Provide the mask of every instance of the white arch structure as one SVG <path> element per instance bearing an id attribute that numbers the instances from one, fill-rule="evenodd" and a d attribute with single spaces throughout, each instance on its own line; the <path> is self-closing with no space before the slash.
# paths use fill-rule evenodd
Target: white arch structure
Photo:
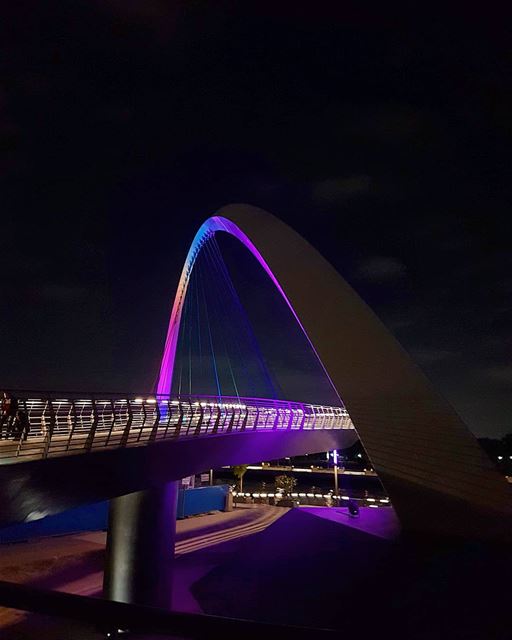
<path id="1" fill-rule="evenodd" d="M 405 530 L 453 535 L 477 535 L 500 539 L 511 539 L 512 505 L 510 487 L 494 467 L 454 409 L 436 392 L 427 378 L 371 310 L 325 259 L 297 233 L 271 214 L 246 204 L 225 206 L 199 228 L 189 251 L 181 276 L 172 311 L 157 389 L 158 393 L 169 394 L 183 303 L 194 262 L 203 245 L 213 233 L 226 232 L 239 239 L 257 259 L 286 302 L 319 358 L 331 382 L 342 398 L 374 466 L 388 492 Z"/>

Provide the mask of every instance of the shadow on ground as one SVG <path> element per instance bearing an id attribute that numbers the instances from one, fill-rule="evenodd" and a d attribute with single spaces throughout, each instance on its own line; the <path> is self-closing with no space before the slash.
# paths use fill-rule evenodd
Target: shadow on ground
<path id="1" fill-rule="evenodd" d="M 264 531 L 241 542 L 235 554 L 195 583 L 191 590 L 205 613 L 289 624 L 337 628 L 365 637 L 376 634 L 392 637 L 399 633 L 415 639 L 510 638 L 508 612 L 510 595 L 509 580 L 512 558 L 510 549 L 494 547 L 477 542 L 421 541 L 382 537 L 321 517 L 312 510 L 294 509 Z"/>

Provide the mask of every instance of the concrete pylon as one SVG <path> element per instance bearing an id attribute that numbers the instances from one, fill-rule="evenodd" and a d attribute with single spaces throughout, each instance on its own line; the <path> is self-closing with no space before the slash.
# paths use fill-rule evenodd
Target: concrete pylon
<path id="1" fill-rule="evenodd" d="M 132 493 L 112 499 L 110 503 L 104 583 L 104 598 L 116 601 L 146 605 L 166 609 L 171 609 L 177 501 L 179 482 L 175 481 L 155 488 Z"/>

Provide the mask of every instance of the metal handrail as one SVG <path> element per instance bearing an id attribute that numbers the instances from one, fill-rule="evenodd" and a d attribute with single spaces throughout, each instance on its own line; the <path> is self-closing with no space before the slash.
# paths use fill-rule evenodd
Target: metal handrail
<path id="1" fill-rule="evenodd" d="M 355 429 L 346 408 L 262 398 L 220 397 L 210 396 L 185 396 L 175 397 L 151 395 L 142 396 L 117 394 L 113 397 L 93 397 L 86 394 L 40 393 L 17 392 L 12 394 L 18 401 L 18 416 L 10 421 L 11 428 L 7 438 L 0 440 L 0 465 L 28 459 L 47 458 L 106 449 L 146 445 L 163 440 L 190 437 L 204 437 L 226 433 L 286 431 L 329 429 Z"/>

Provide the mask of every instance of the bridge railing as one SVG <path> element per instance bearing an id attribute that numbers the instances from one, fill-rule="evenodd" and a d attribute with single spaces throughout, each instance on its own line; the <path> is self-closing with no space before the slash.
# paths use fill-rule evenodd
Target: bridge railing
<path id="1" fill-rule="evenodd" d="M 260 398 L 198 396 L 162 397 L 153 395 L 145 396 L 124 396 L 112 393 L 108 399 L 82 394 L 55 394 L 19 393 L 8 411 L 4 410 L 1 415 L 0 444 L 0 464 L 18 461 L 22 458 L 43 458 L 95 451 L 99 449 L 146 445 L 165 439 L 205 436 L 252 430 L 265 431 L 336 429 L 354 429 L 346 408 Z"/>

